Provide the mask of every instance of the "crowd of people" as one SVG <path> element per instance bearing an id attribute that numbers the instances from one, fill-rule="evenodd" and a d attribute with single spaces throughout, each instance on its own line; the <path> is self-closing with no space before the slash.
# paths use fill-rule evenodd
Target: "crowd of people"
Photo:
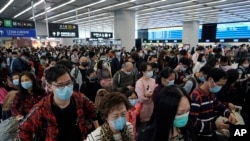
<path id="1" fill-rule="evenodd" d="M 249 109 L 249 82 L 250 78 L 249 71 L 249 46 L 244 44 L 238 47 L 227 48 L 219 45 L 215 47 L 209 46 L 205 47 L 200 46 L 190 49 L 166 46 L 134 48 L 129 51 L 124 48 L 115 47 L 111 48 L 103 46 L 97 47 L 83 47 L 75 46 L 34 48 L 30 47 L 16 48 L 1 48 L 0 59 L 0 118 L 3 122 L 12 117 L 20 123 L 16 132 L 15 139 L 22 141 L 42 140 L 51 141 L 163 141 L 219 141 L 219 132 L 223 130 L 230 130 L 230 126 L 239 126 L 240 119 L 234 113 L 238 113 L 243 120 L 244 125 L 249 126 L 250 122 Z M 223 116 L 227 120 L 217 120 Z"/>

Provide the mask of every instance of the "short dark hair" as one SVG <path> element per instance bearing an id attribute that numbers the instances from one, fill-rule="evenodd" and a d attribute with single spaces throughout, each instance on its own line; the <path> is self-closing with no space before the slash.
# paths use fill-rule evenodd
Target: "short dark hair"
<path id="1" fill-rule="evenodd" d="M 89 69 L 87 69 L 86 74 L 86 76 L 88 76 L 93 73 L 95 72 L 95 70 L 91 68 Z"/>
<path id="2" fill-rule="evenodd" d="M 124 93 L 127 98 L 128 98 L 134 93 L 138 98 L 136 91 L 134 90 L 129 90 Z"/>
<path id="3" fill-rule="evenodd" d="M 63 65 L 64 66 L 69 70 L 73 69 L 72 68 L 72 63 L 70 61 L 66 60 L 61 60 L 56 63 L 59 65 Z"/>
<path id="4" fill-rule="evenodd" d="M 189 59 L 185 57 L 182 57 L 179 61 L 179 63 L 183 63 L 181 64 L 185 65 L 189 67 L 192 63 L 192 60 Z"/>
<path id="5" fill-rule="evenodd" d="M 147 71 L 147 66 L 151 66 L 152 67 L 150 63 L 144 62 L 140 65 L 140 70 L 143 72 Z"/>
<path id="6" fill-rule="evenodd" d="M 89 58 L 93 58 L 95 56 L 95 52 L 91 51 L 89 53 Z"/>
<path id="7" fill-rule="evenodd" d="M 218 68 L 214 68 L 212 69 L 208 72 L 207 79 L 207 80 L 211 77 L 214 81 L 215 82 L 221 81 L 219 80 L 222 79 L 227 79 L 228 78 L 227 73 L 223 70 Z"/>
<path id="8" fill-rule="evenodd" d="M 239 78 L 239 74 L 237 70 L 235 69 L 230 69 L 226 72 L 228 76 L 227 83 L 227 84 L 231 85 L 232 83 L 237 82 L 235 81 Z"/>
<path id="9" fill-rule="evenodd" d="M 167 78 L 173 73 L 175 73 L 173 69 L 169 67 L 164 67 L 166 68 L 163 68 L 159 74 L 159 75 L 156 80 L 157 85 L 158 84 L 161 84 L 161 78 Z"/>
<path id="10" fill-rule="evenodd" d="M 210 66 L 206 66 L 206 65 L 202 67 L 201 67 L 199 71 L 200 72 L 201 72 L 206 75 L 207 75 L 210 70 L 212 70 L 212 67 Z"/>
<path id="11" fill-rule="evenodd" d="M 104 96 L 104 97 L 99 106 L 99 110 L 102 118 L 104 122 L 105 121 L 106 121 L 107 116 L 108 118 L 108 114 L 114 110 L 115 107 L 116 109 L 118 105 L 123 104 L 124 104 L 127 110 L 131 107 L 131 106 L 127 98 L 122 94 L 118 92 L 113 92 L 109 94 Z"/>
<path id="12" fill-rule="evenodd" d="M 204 54 L 199 54 L 197 61 L 199 62 L 203 62 L 202 58 L 204 58 L 202 57 L 206 55 Z"/>
<path id="13" fill-rule="evenodd" d="M 178 53 L 181 53 L 179 54 L 183 56 L 187 55 L 188 51 L 187 53 L 187 50 L 183 49 Z"/>
<path id="14" fill-rule="evenodd" d="M 220 58 L 220 62 L 225 63 L 226 63 L 230 60 L 229 59 L 227 56 L 223 56 Z"/>
<path id="15" fill-rule="evenodd" d="M 214 57 L 213 57 L 209 59 L 208 58 L 206 65 L 213 67 L 215 67 L 215 66 L 218 61 L 218 59 Z"/>
<path id="16" fill-rule="evenodd" d="M 70 76 L 70 73 L 68 69 L 63 65 L 58 65 L 58 64 L 54 66 L 49 68 L 45 71 L 45 77 L 46 81 L 50 84 L 53 82 L 57 81 L 58 78 L 66 73 L 68 73 Z"/>

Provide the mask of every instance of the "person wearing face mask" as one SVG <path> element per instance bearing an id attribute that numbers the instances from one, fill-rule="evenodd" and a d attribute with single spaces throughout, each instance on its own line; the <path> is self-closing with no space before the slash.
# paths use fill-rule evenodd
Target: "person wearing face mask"
<path id="1" fill-rule="evenodd" d="M 89 69 L 89 60 L 88 58 L 83 56 L 82 58 L 81 56 L 79 63 L 81 64 L 78 66 L 74 67 L 71 71 L 71 76 L 73 77 L 74 81 L 74 91 L 80 91 L 81 89 L 83 89 L 81 90 L 86 89 L 86 83 L 87 79 L 86 74 L 87 69 Z"/>
<path id="2" fill-rule="evenodd" d="M 206 61 L 205 54 L 199 54 L 196 62 L 192 70 L 194 74 L 195 73 L 200 71 L 199 70 L 206 64 Z"/>
<path id="3" fill-rule="evenodd" d="M 100 82 L 101 87 L 109 91 L 111 91 L 112 87 L 112 77 L 110 68 L 110 64 L 106 61 L 100 60 L 97 65 L 97 78 Z"/>
<path id="4" fill-rule="evenodd" d="M 88 135 L 85 141 L 134 141 L 133 136 L 133 127 L 131 123 L 127 122 L 127 116 L 129 107 L 130 109 L 130 104 L 126 97 L 123 94 L 114 92 L 109 94 L 104 97 L 100 104 L 99 109 L 100 112 L 102 116 L 103 121 L 105 121 L 104 124 Z"/>
<path id="5" fill-rule="evenodd" d="M 190 117 L 194 127 L 194 130 L 198 140 L 205 141 L 217 140 L 217 136 L 215 130 L 225 129 L 229 129 L 229 124 L 226 124 L 224 120 L 218 121 L 218 119 L 215 123 L 215 111 L 219 111 L 220 115 L 227 118 L 229 123 L 233 124 L 237 124 L 237 120 L 234 114 L 230 112 L 230 110 L 225 107 L 225 105 L 220 102 L 215 95 L 216 92 L 217 94 L 226 83 L 227 81 L 227 76 L 226 72 L 222 70 L 217 68 L 212 68 L 208 73 L 206 79 L 206 81 L 195 90 L 192 92 L 190 96 L 191 100 Z"/>
<path id="6" fill-rule="evenodd" d="M 156 83 L 159 85 L 154 89 L 153 96 L 153 97 L 154 102 L 156 98 L 161 90 L 165 87 L 169 86 L 174 85 L 175 79 L 175 73 L 173 69 L 169 67 L 165 67 L 159 74 L 158 78 L 157 76 Z"/>
<path id="7" fill-rule="evenodd" d="M 73 49 L 72 51 L 73 53 L 70 58 L 71 58 L 71 62 L 74 64 L 77 64 L 79 61 L 78 50 L 77 49 Z"/>
<path id="8" fill-rule="evenodd" d="M 111 70 L 112 76 L 114 76 L 116 72 L 120 70 L 122 66 L 123 62 L 122 56 L 121 55 L 121 51 L 120 50 L 116 50 L 115 52 L 115 56 L 116 57 L 112 58 L 111 65 Z"/>
<path id="9" fill-rule="evenodd" d="M 188 80 L 186 70 L 187 72 L 187 69 L 191 66 L 192 62 L 192 60 L 185 57 L 183 57 L 179 60 L 179 64 L 177 66 L 174 70 L 176 75 L 175 78 L 176 79 L 175 83 L 179 85 L 183 84 Z"/>
<path id="10" fill-rule="evenodd" d="M 7 66 L 5 61 L 1 58 L 0 59 L 0 77 L 4 83 L 5 82 L 7 81 Z"/>
<path id="11" fill-rule="evenodd" d="M 138 103 L 138 98 L 137 93 L 133 90 L 129 90 L 124 93 L 125 95 L 128 99 L 132 107 L 128 110 L 127 118 L 128 122 L 130 122 L 133 126 L 133 135 L 135 141 L 136 139 L 136 130 L 137 124 L 135 123 L 139 120 L 137 119 L 139 115 L 142 108 L 142 105 L 139 101 Z"/>
<path id="12" fill-rule="evenodd" d="M 28 72 L 26 72 L 21 74 L 20 73 L 19 82 L 19 88 L 18 92 L 15 96 L 11 108 L 12 115 L 18 120 L 19 120 L 26 116 L 35 104 L 39 102 L 41 99 L 47 95 L 45 91 L 42 87 L 40 87 L 35 78 L 33 74 Z"/>
<path id="13" fill-rule="evenodd" d="M 141 102 L 143 107 L 140 113 L 140 126 L 138 127 L 138 131 L 139 131 L 145 127 L 150 119 L 151 115 L 153 111 L 153 102 L 152 98 L 153 92 L 155 88 L 158 85 L 155 83 L 155 79 L 151 78 L 153 77 L 153 73 L 151 64 L 145 62 L 141 64 L 141 70 L 143 75 L 136 83 L 135 90 L 138 95 L 138 99 L 140 103 Z"/>
<path id="14" fill-rule="evenodd" d="M 80 90 L 83 94 L 84 93 L 91 101 L 95 101 L 96 94 L 97 92 L 101 87 L 99 83 L 97 78 L 96 71 L 93 69 L 88 69 L 86 72 L 87 79 L 86 84 L 86 89 Z"/>
<path id="15" fill-rule="evenodd" d="M 128 88 L 130 90 L 134 90 L 135 83 L 137 79 L 135 74 L 131 71 L 133 71 L 133 64 L 131 62 L 128 62 L 124 63 L 121 70 L 116 72 L 116 73 L 113 78 L 112 86 L 112 90 L 115 92 L 120 92 L 123 90 L 121 89 Z"/>
<path id="16" fill-rule="evenodd" d="M 42 85 L 42 78 L 44 74 L 44 70 L 48 67 L 48 64 L 46 62 L 46 58 L 47 60 L 46 56 L 41 56 L 40 61 L 40 63 L 38 65 L 37 72 L 36 76 L 38 76 L 36 78 L 40 85 L 41 83 Z"/>
<path id="17" fill-rule="evenodd" d="M 158 95 L 154 104 L 154 111 L 149 124 L 143 131 L 139 133 L 138 140 L 139 141 L 195 141 L 195 136 L 193 126 L 191 121 L 189 117 L 191 102 L 190 104 L 190 99 L 184 89 L 178 86 L 177 86 L 171 85 L 173 86 L 168 86 L 163 88 Z"/>
<path id="18" fill-rule="evenodd" d="M 79 141 L 83 141 L 87 136 L 86 123 L 86 119 L 92 120 L 95 126 L 98 127 L 98 122 L 96 121 L 97 113 L 96 108 L 92 102 L 81 93 L 73 92 L 73 83 L 70 74 L 68 70 L 65 66 L 59 65 L 50 68 L 46 71 L 45 76 L 47 83 L 48 88 L 50 93 L 38 103 L 30 111 L 30 112 L 26 118 L 20 125 L 18 131 L 17 140 L 33 140 L 33 136 L 37 133 L 41 133 L 43 140 L 55 140 L 62 141 L 66 140 Z M 44 130 L 44 124 L 46 124 L 46 130 Z"/>
<path id="19" fill-rule="evenodd" d="M 29 61 L 30 55 L 28 52 L 23 52 L 20 57 L 16 58 L 13 63 L 12 66 L 12 73 L 21 73 L 26 71 L 30 72 L 31 70 L 31 65 Z"/>

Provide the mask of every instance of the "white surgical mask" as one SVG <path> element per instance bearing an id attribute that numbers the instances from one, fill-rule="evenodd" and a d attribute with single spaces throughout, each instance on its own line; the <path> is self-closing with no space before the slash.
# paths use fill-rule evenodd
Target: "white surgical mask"
<path id="1" fill-rule="evenodd" d="M 153 76 L 153 71 L 148 71 L 146 74 L 147 79 L 148 78 L 152 78 Z"/>

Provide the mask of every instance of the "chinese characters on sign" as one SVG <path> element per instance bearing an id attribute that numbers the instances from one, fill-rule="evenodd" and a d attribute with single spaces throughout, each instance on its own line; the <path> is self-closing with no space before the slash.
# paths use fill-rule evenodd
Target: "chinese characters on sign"
<path id="1" fill-rule="evenodd" d="M 113 38 L 113 33 L 109 32 L 91 32 L 91 38 L 105 38 L 103 39 Z"/>
<path id="2" fill-rule="evenodd" d="M 79 36 L 78 29 L 78 25 L 70 24 L 61 24 L 53 23 L 49 23 L 49 36 L 55 38 L 75 38 Z"/>

